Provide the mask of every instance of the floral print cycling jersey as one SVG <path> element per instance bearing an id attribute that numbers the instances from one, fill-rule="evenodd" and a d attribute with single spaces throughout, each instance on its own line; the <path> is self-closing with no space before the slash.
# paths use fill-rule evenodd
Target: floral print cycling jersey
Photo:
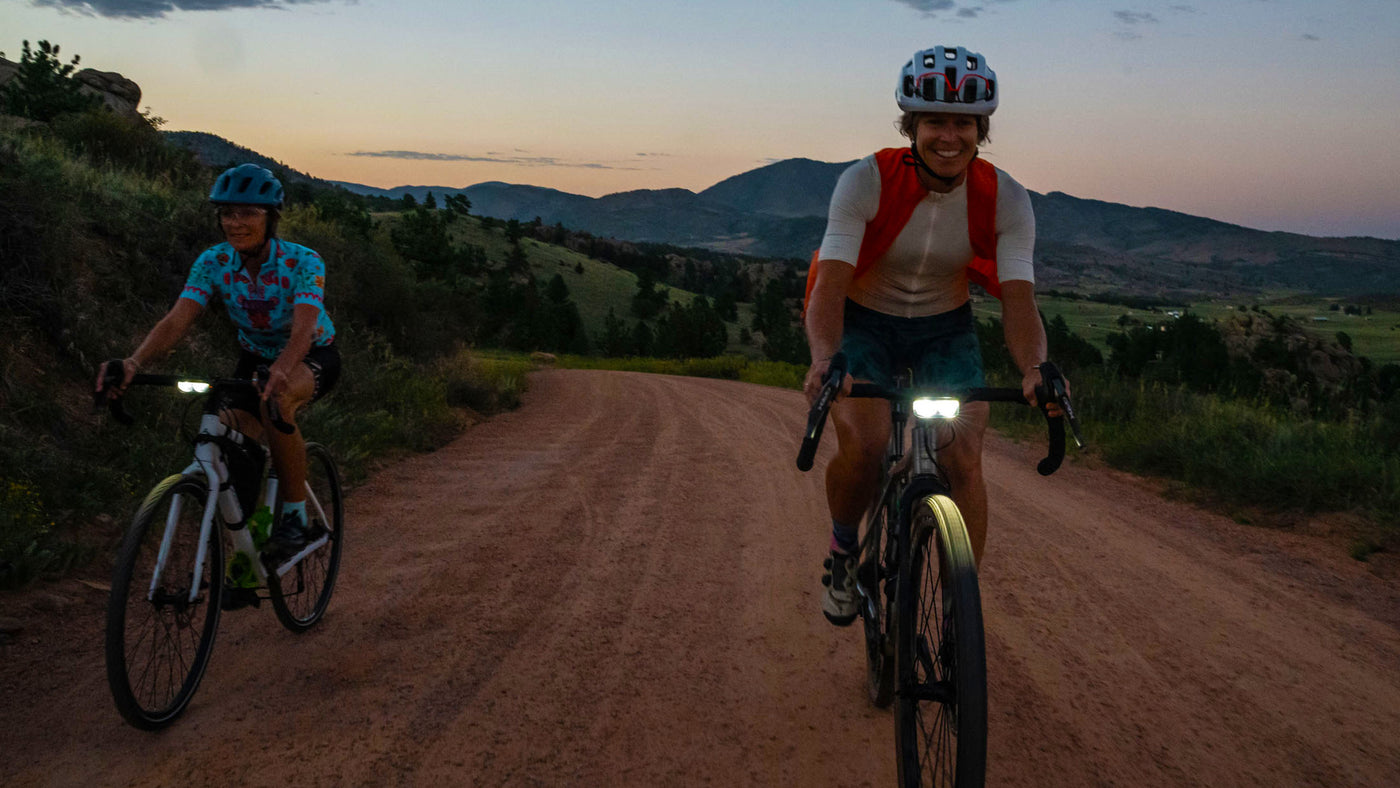
<path id="1" fill-rule="evenodd" d="M 194 263 L 181 296 L 206 307 L 211 296 L 219 297 L 236 328 L 242 349 L 273 360 L 289 342 L 295 304 L 309 304 L 320 310 L 313 336 L 313 347 L 331 344 L 335 334 L 334 327 L 323 306 L 325 266 L 319 254 L 307 247 L 273 238 L 267 262 L 263 264 L 255 281 L 249 276 L 236 250 L 226 242 L 207 249 Z"/>

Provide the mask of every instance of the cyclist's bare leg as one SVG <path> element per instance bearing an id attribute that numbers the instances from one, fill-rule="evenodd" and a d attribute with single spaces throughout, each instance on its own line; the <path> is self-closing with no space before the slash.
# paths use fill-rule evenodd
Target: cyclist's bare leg
<path id="1" fill-rule="evenodd" d="M 828 465 L 825 478 L 828 502 L 833 520 L 857 528 L 871 500 L 878 493 L 882 463 L 886 454 L 891 426 L 888 402 L 878 399 L 848 399 L 835 402 L 830 412 L 838 438 L 837 454 Z"/>
<path id="2" fill-rule="evenodd" d="M 986 538 L 988 517 L 987 491 L 982 469 L 983 440 L 988 421 L 990 406 L 985 402 L 964 403 L 953 426 L 940 426 L 938 461 L 944 467 L 951 487 L 952 497 L 963 517 L 979 567 Z M 953 441 L 947 444 L 951 431 Z"/>
<path id="3" fill-rule="evenodd" d="M 280 496 L 283 502 L 294 503 L 304 501 L 306 496 L 307 463 L 304 439 L 298 427 L 289 434 L 283 433 L 272 426 L 264 407 L 263 429 L 280 482 Z M 297 364 L 289 375 L 288 386 L 278 396 L 278 405 L 282 419 L 296 427 L 296 413 L 310 401 L 314 393 L 315 379 L 310 369 L 304 364 Z"/>

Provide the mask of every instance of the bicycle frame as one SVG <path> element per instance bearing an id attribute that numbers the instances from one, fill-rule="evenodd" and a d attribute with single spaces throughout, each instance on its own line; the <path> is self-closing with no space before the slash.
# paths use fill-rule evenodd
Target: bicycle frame
<path id="1" fill-rule="evenodd" d="M 896 567 L 908 542 L 909 514 L 917 501 L 936 493 L 948 494 L 949 488 L 937 464 L 932 442 L 935 419 L 915 418 L 909 437 L 909 449 L 905 448 L 905 434 L 909 419 L 909 406 L 905 400 L 893 400 L 891 404 L 891 432 L 888 449 L 879 487 L 880 491 L 867 508 L 862 522 L 869 524 L 877 523 L 880 510 L 887 505 L 895 507 L 894 516 L 886 520 L 893 525 L 887 528 L 888 537 L 880 562 L 886 569 Z M 879 600 L 879 589 L 866 587 L 858 578 L 857 591 L 867 600 Z M 865 553 L 877 535 L 875 528 L 869 526 L 861 539 L 861 553 Z M 881 571 L 874 578 L 877 583 L 884 576 Z M 863 604 L 861 608 L 863 616 L 866 608 Z"/>
<path id="2" fill-rule="evenodd" d="M 245 522 L 245 516 L 232 484 L 231 475 L 222 449 L 216 441 L 206 440 L 195 443 L 195 458 L 179 475 L 204 476 L 208 484 L 208 497 L 205 502 L 193 576 L 188 602 L 196 601 L 201 585 L 203 567 L 217 512 L 221 515 L 236 552 L 246 555 L 259 584 L 267 584 L 267 572 L 247 526 L 232 528 L 226 524 Z M 182 510 L 183 502 L 177 499 L 169 512 L 156 563 L 147 594 L 147 600 L 153 599 L 163 574 L 175 528 Z M 204 414 L 201 419 L 199 436 L 224 438 L 239 443 L 252 439 L 225 423 L 216 414 Z M 302 559 L 328 542 L 330 536 L 322 535 L 278 567 L 277 576 L 282 577 Z M 270 468 L 263 494 L 263 504 L 270 509 L 274 508 L 277 500 L 279 484 L 275 469 Z M 320 502 L 308 484 L 306 489 L 308 505 L 312 506 L 323 521 L 328 519 Z"/>

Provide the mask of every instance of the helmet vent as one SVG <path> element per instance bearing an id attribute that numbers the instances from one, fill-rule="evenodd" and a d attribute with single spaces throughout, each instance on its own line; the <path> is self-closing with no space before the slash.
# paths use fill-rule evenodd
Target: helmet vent
<path id="1" fill-rule="evenodd" d="M 241 193 L 246 192 L 251 184 L 253 178 L 249 177 L 246 177 L 241 180 L 236 192 Z"/>
<path id="2" fill-rule="evenodd" d="M 966 68 L 971 71 L 976 71 L 978 68 L 978 61 L 976 57 L 968 56 L 966 63 Z"/>

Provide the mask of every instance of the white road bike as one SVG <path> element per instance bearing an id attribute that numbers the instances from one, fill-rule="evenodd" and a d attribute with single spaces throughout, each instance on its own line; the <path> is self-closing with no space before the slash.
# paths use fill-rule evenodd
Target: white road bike
<path id="1" fill-rule="evenodd" d="M 269 600 L 280 622 L 293 632 L 305 632 L 319 621 L 328 607 L 338 571 L 343 543 L 343 508 L 339 473 L 331 453 L 321 444 L 307 443 L 307 516 L 310 541 L 301 551 L 277 565 L 259 552 L 269 527 L 280 514 L 277 475 L 266 465 L 267 448 L 232 427 L 226 417 L 228 395 L 257 386 L 255 381 L 234 379 L 192 380 L 162 375 L 136 375 L 131 385 L 169 387 L 207 397 L 191 464 L 157 484 L 146 496 L 118 550 L 109 598 L 105 642 L 107 677 L 117 709 L 130 725 L 146 730 L 159 730 L 183 714 L 199 685 L 210 659 L 221 611 Z M 118 421 L 132 423 L 119 401 L 101 395 Z M 274 413 L 275 426 L 286 433 L 294 429 Z M 106 380 L 122 373 L 109 362 Z"/>

